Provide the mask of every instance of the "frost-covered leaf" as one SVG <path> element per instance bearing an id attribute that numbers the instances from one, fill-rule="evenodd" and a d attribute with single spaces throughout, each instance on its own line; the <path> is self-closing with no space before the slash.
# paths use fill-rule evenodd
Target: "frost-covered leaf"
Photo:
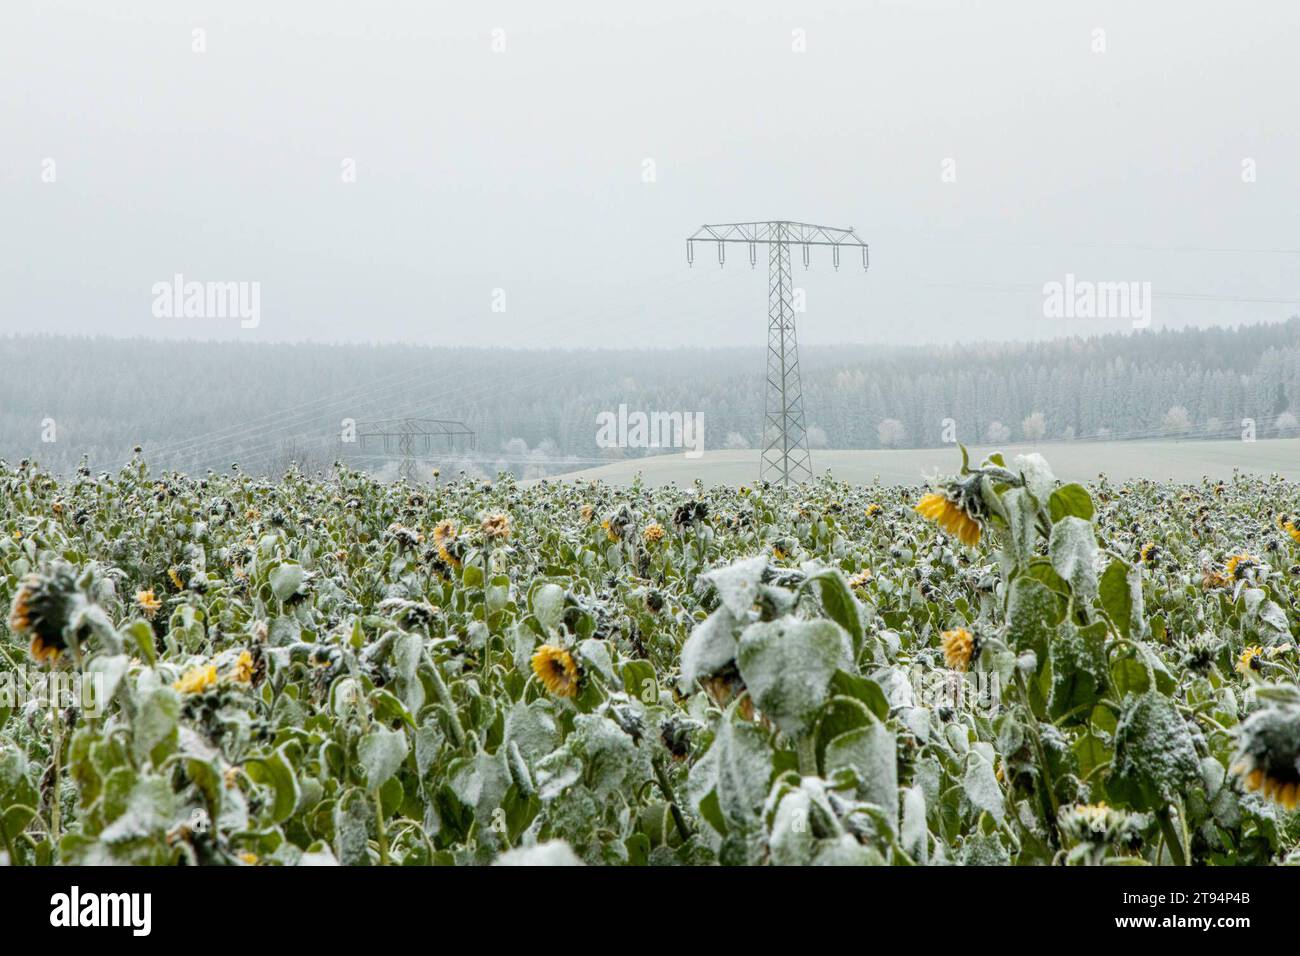
<path id="1" fill-rule="evenodd" d="M 785 618 L 751 625 L 742 633 L 737 658 L 740 674 L 759 708 L 787 733 L 798 734 L 808 730 L 818 710 L 828 697 L 830 681 L 837 670 L 853 671 L 853 660 L 848 635 L 840 626 L 829 620 L 802 621 Z"/>
<path id="2" fill-rule="evenodd" d="M 688 693 L 697 680 L 713 675 L 734 661 L 737 653 L 736 620 L 724 605 L 718 608 L 705 619 L 694 627 L 681 651 L 681 686 L 683 693 Z"/>
<path id="3" fill-rule="evenodd" d="M 700 577 L 713 584 L 722 603 L 735 619 L 743 619 L 758 597 L 760 583 L 768 562 L 766 557 L 760 556 L 735 562 L 727 566 L 713 570 Z"/>
<path id="4" fill-rule="evenodd" d="M 498 856 L 492 863 L 497 866 L 583 866 L 582 862 L 564 840 L 551 840 L 531 846 L 512 849 Z"/>
<path id="5" fill-rule="evenodd" d="M 408 744 L 405 733 L 400 730 L 393 730 L 377 725 L 360 739 L 357 749 L 359 762 L 369 788 L 373 790 L 381 786 L 397 772 L 409 752 Z"/>
<path id="6" fill-rule="evenodd" d="M 1153 689 L 1127 698 L 1115 732 L 1115 755 L 1107 787 L 1112 796 L 1125 801 L 1138 810 L 1161 809 L 1176 801 L 1180 794 L 1200 778 L 1199 762 L 1190 732 L 1173 701 Z"/>
<path id="7" fill-rule="evenodd" d="M 1069 584 L 1077 600 L 1083 602 L 1090 600 L 1097 592 L 1096 556 L 1098 552 L 1094 528 L 1090 522 L 1074 516 L 1068 516 L 1053 524 L 1049 544 L 1049 553 L 1053 569 Z"/>

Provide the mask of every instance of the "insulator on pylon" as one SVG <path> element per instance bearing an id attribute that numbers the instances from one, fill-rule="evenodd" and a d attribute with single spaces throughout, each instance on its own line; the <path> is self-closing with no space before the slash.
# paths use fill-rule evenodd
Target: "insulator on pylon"
<path id="1" fill-rule="evenodd" d="M 688 266 L 693 266 L 694 257 L 693 250 L 693 242 L 689 240 L 687 242 L 687 258 Z"/>
<path id="2" fill-rule="evenodd" d="M 725 243 L 721 241 L 717 242 L 718 254 L 718 259 L 720 267 L 725 266 Z"/>
<path id="3" fill-rule="evenodd" d="M 864 245 L 862 248 L 862 258 L 864 271 L 867 271 L 869 266 L 868 247 Z"/>
<path id="4" fill-rule="evenodd" d="M 810 265 L 810 247 L 806 242 L 802 247 L 802 256 L 805 269 L 808 269 Z"/>
<path id="5" fill-rule="evenodd" d="M 749 246 L 749 259 L 751 264 L 751 268 L 755 268 L 757 259 L 756 243 L 750 241 Z"/>
<path id="6" fill-rule="evenodd" d="M 838 245 L 832 246 L 833 254 L 833 264 L 835 269 L 838 270 L 840 263 L 840 250 Z"/>

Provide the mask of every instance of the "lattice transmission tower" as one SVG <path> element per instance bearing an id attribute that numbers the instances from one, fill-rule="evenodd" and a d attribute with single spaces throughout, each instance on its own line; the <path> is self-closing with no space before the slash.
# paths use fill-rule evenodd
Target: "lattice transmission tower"
<path id="1" fill-rule="evenodd" d="M 756 266 L 760 244 L 768 247 L 769 272 L 767 372 L 765 390 L 765 407 L 759 475 L 760 480 L 780 481 L 787 486 L 813 477 L 802 396 L 792 288 L 791 245 L 801 246 L 804 267 L 809 267 L 811 246 L 831 246 L 833 264 L 838 271 L 841 248 L 860 248 L 864 271 L 869 266 L 868 245 L 857 236 L 852 227 L 844 229 L 789 221 L 765 221 L 701 226 L 687 241 L 687 261 L 693 265 L 695 241 L 716 242 L 719 265 L 724 266 L 727 243 L 747 243 L 751 268 Z"/>
<path id="2" fill-rule="evenodd" d="M 399 477 L 413 483 L 417 482 L 417 462 L 436 460 L 439 452 L 450 454 L 460 446 L 461 451 L 473 451 L 476 446 L 476 433 L 461 422 L 435 419 L 404 418 L 356 423 L 356 442 L 362 455 L 380 446 L 385 456 L 391 456 L 394 451 L 400 456 Z"/>

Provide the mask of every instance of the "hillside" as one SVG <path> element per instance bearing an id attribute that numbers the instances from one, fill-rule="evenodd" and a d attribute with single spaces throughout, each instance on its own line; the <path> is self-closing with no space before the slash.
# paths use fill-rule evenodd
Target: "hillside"
<path id="1" fill-rule="evenodd" d="M 1300 480 L 1300 438 L 1256 441 L 1178 441 L 1064 442 L 1003 446 L 1008 455 L 1039 451 L 1052 462 L 1056 476 L 1064 481 L 1092 481 L 1102 474 L 1120 482 L 1145 477 L 1156 481 L 1195 482 L 1203 477 L 1229 480 L 1235 470 L 1256 475 L 1278 474 L 1290 480 Z M 564 474 L 563 480 L 598 480 L 618 486 L 628 486 L 639 474 L 644 485 L 655 487 L 674 483 L 682 487 L 699 478 L 708 487 L 754 484 L 758 473 L 758 452 L 749 450 L 708 451 L 701 459 L 691 461 L 680 455 L 664 455 L 615 463 Z M 951 472 L 961 460 L 955 447 L 927 449 L 887 450 L 821 450 L 813 453 L 813 466 L 818 476 L 829 473 L 836 478 L 862 485 L 876 480 L 885 485 L 916 485 L 929 475 Z M 972 465 L 995 448 L 988 446 L 970 448 Z"/>

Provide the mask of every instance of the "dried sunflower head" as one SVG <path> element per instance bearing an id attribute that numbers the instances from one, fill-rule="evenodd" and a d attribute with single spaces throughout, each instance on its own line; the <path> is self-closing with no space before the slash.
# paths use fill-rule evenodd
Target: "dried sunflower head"
<path id="1" fill-rule="evenodd" d="M 503 513 L 488 514 L 481 522 L 481 529 L 488 538 L 506 539 L 510 536 L 511 528 L 509 516 Z"/>
<path id="2" fill-rule="evenodd" d="M 29 650 L 33 660 L 39 663 L 53 663 L 68 648 L 70 640 L 76 640 L 73 623 L 78 614 L 88 603 L 78 588 L 75 574 L 70 566 L 60 563 L 43 573 L 30 573 L 22 579 L 13 600 L 7 624 L 14 633 L 30 639 Z"/>
<path id="3" fill-rule="evenodd" d="M 1238 751 L 1232 769 L 1242 780 L 1247 790 L 1262 792 L 1263 796 L 1276 802 L 1288 810 L 1295 810 L 1300 801 L 1300 706 L 1278 704 L 1264 707 L 1251 715 L 1237 727 Z"/>

